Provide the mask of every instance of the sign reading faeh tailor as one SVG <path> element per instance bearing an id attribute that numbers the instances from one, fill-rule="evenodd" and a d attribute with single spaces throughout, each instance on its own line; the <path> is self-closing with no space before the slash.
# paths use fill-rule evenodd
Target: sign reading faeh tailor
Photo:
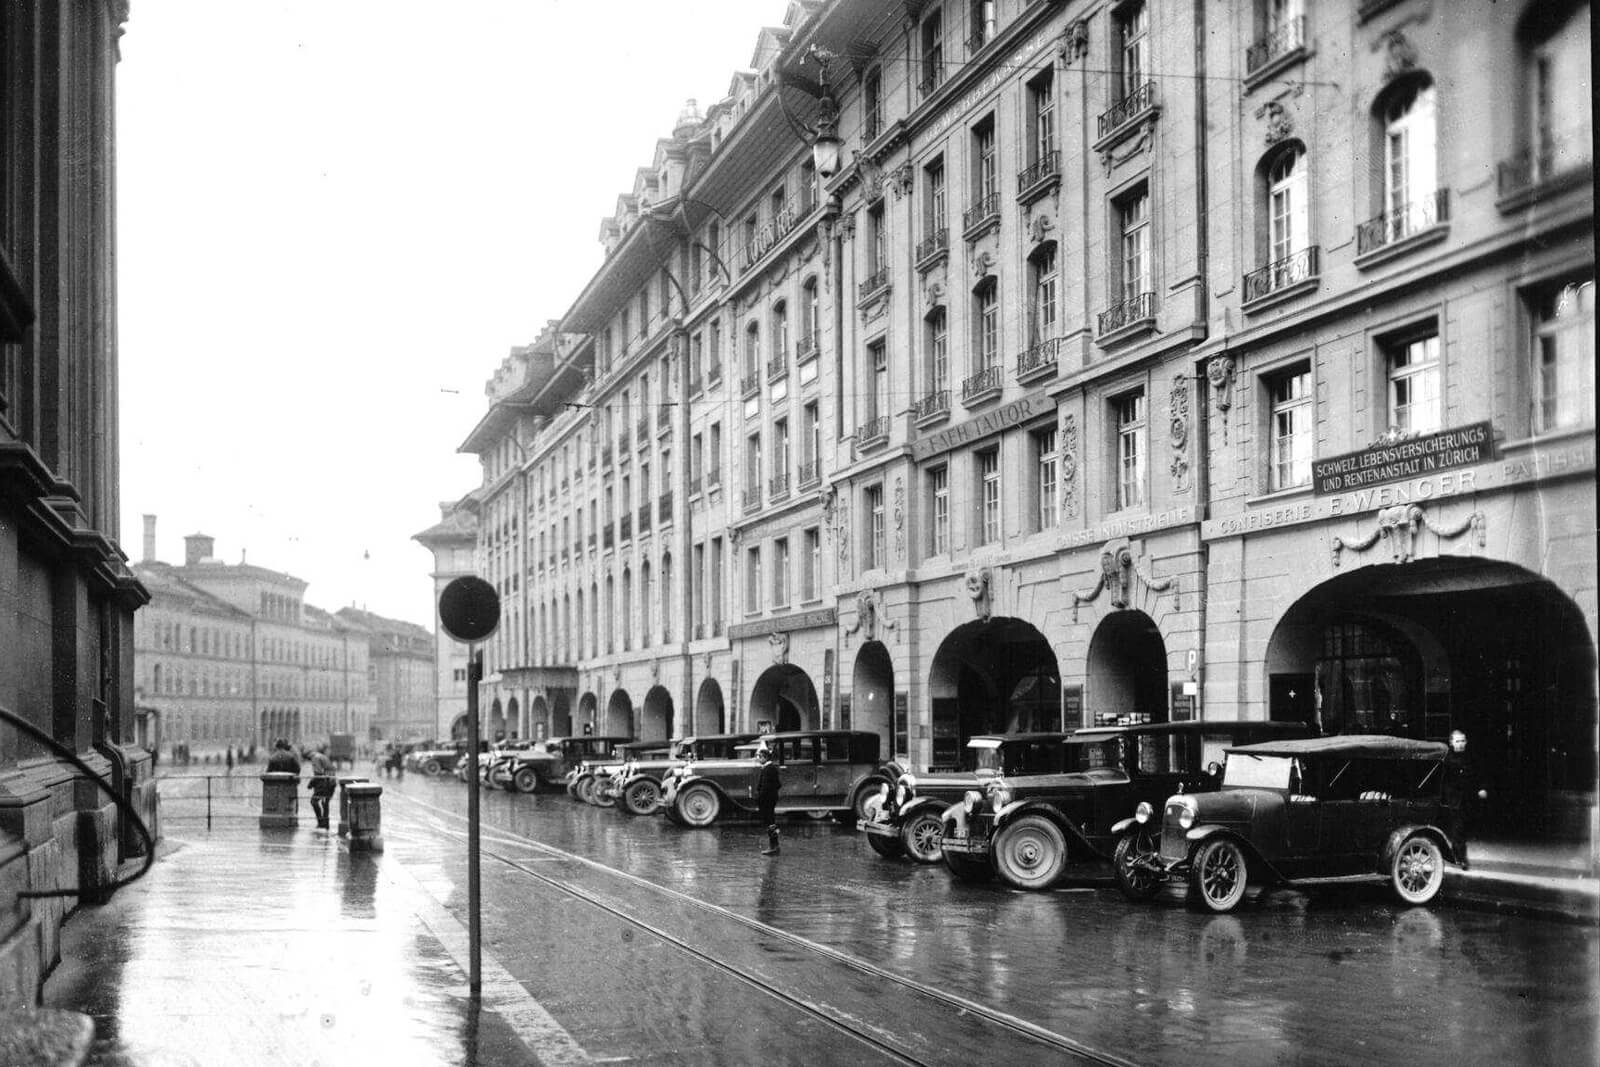
<path id="1" fill-rule="evenodd" d="M 1315 494 L 1319 496 L 1343 493 L 1379 484 L 1421 477 L 1450 469 L 1475 465 L 1495 458 L 1492 424 L 1486 421 L 1401 440 L 1376 444 L 1364 450 L 1312 462 Z"/>

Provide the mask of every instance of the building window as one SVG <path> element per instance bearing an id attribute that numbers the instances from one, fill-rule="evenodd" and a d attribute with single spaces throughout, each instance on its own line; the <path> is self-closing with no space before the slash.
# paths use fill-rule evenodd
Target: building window
<path id="1" fill-rule="evenodd" d="M 1035 529 L 1040 532 L 1057 526 L 1059 500 L 1057 438 L 1057 430 L 1053 427 L 1031 433 L 1033 457 L 1037 474 L 1035 486 Z"/>
<path id="2" fill-rule="evenodd" d="M 760 482 L 762 475 L 762 445 L 760 432 L 748 436 L 746 453 L 745 504 L 751 506 L 759 505 L 761 498 Z"/>
<path id="3" fill-rule="evenodd" d="M 921 50 L 923 81 L 921 87 L 924 95 L 930 93 L 943 81 L 944 73 L 943 32 L 942 11 L 936 8 L 921 22 Z"/>
<path id="4" fill-rule="evenodd" d="M 927 369 L 929 388 L 934 391 L 947 389 L 949 385 L 948 316 L 945 307 L 937 307 L 930 312 L 925 321 Z"/>
<path id="5" fill-rule="evenodd" d="M 994 38 L 996 30 L 996 7 L 995 0 L 969 0 L 969 20 L 970 34 L 968 44 L 971 51 L 977 51 Z"/>
<path id="6" fill-rule="evenodd" d="M 1536 432 L 1543 433 L 1595 422 L 1594 281 L 1592 277 L 1555 286 L 1538 294 L 1533 301 L 1534 321 L 1533 353 L 1536 396 Z"/>
<path id="7" fill-rule="evenodd" d="M 1436 146 L 1435 88 L 1426 80 L 1412 80 L 1392 90 L 1383 101 L 1383 210 L 1387 218 L 1388 240 L 1396 240 L 1426 228 L 1439 221 L 1434 196 L 1438 188 Z"/>
<path id="8" fill-rule="evenodd" d="M 818 284 L 814 277 L 805 282 L 802 292 L 802 298 L 804 319 L 803 326 L 803 347 L 814 353 L 820 342 L 820 308 Z"/>
<path id="9" fill-rule="evenodd" d="M 1030 259 L 1031 301 L 1029 312 L 1029 346 L 1040 344 L 1056 335 L 1058 311 L 1058 288 L 1057 245 L 1052 242 L 1041 247 Z"/>
<path id="10" fill-rule="evenodd" d="M 887 266 L 884 207 L 881 201 L 867 211 L 867 247 L 868 259 L 867 270 L 870 275 L 875 275 Z"/>
<path id="11" fill-rule="evenodd" d="M 1303 366 L 1270 377 L 1266 382 L 1270 409 L 1270 466 L 1269 489 L 1275 492 L 1310 484 L 1313 441 L 1313 418 L 1314 410 L 1309 369 Z"/>
<path id="12" fill-rule="evenodd" d="M 789 347 L 789 328 L 786 302 L 779 301 L 772 307 L 771 318 L 770 357 L 775 369 L 780 368 L 786 364 Z"/>
<path id="13" fill-rule="evenodd" d="M 973 359 L 975 373 L 997 367 L 999 360 L 999 338 L 1000 318 L 997 279 L 991 276 L 984 279 L 975 290 L 975 303 Z"/>
<path id="14" fill-rule="evenodd" d="M 1113 402 L 1117 431 L 1117 469 L 1116 506 L 1118 510 L 1142 505 L 1145 501 L 1146 457 L 1146 398 L 1142 389 L 1117 397 Z"/>
<path id="15" fill-rule="evenodd" d="M 1548 4 L 1530 9 L 1522 29 L 1526 70 L 1524 78 L 1527 158 L 1516 163 L 1516 186 L 1526 186 L 1586 168 L 1592 159 L 1592 93 L 1591 17 L 1589 4 Z M 1502 167 L 1501 192 L 1508 191 L 1505 171 Z"/>
<path id="16" fill-rule="evenodd" d="M 803 534 L 804 548 L 802 597 L 807 602 L 818 600 L 820 593 L 821 541 L 820 527 L 813 527 L 805 530 Z"/>
<path id="17" fill-rule="evenodd" d="M 1153 290 L 1151 275 L 1149 198 L 1147 190 L 1142 189 L 1118 202 L 1117 211 L 1120 238 L 1119 249 L 1121 262 L 1119 275 L 1122 288 L 1119 300 L 1131 300 Z"/>
<path id="18" fill-rule="evenodd" d="M 1303 152 L 1296 147 L 1281 153 L 1271 167 L 1268 174 L 1269 262 L 1281 261 L 1309 247 L 1308 206 L 1306 196 L 1306 169 Z"/>
<path id="19" fill-rule="evenodd" d="M 886 340 L 880 339 L 870 344 L 868 351 L 872 378 L 869 396 L 869 404 L 868 419 L 875 420 L 889 416 L 889 383 L 887 345 Z"/>
<path id="20" fill-rule="evenodd" d="M 1032 165 L 1051 165 L 1057 151 L 1055 104 L 1052 72 L 1047 70 L 1028 84 L 1029 122 L 1030 130 L 1028 162 Z"/>
<path id="21" fill-rule="evenodd" d="M 865 550 L 864 568 L 869 570 L 886 566 L 885 551 L 885 522 L 883 489 L 880 484 L 868 488 L 865 493 L 868 522 Z"/>
<path id="22" fill-rule="evenodd" d="M 928 472 L 929 511 L 931 520 L 928 550 L 933 557 L 947 555 L 950 551 L 950 507 L 948 466 L 941 466 Z"/>
<path id="23" fill-rule="evenodd" d="M 881 70 L 874 68 L 867 73 L 863 82 L 863 140 L 868 141 L 875 139 L 882 130 L 883 117 L 882 106 L 882 93 Z"/>
<path id="24" fill-rule="evenodd" d="M 1001 539 L 1001 491 L 999 453 L 998 447 L 977 452 L 979 516 L 979 544 L 997 544 Z"/>
<path id="25" fill-rule="evenodd" d="M 774 494 L 787 492 L 791 458 L 790 431 L 789 419 L 785 417 L 775 420 L 773 428 L 771 474 L 773 481 L 772 489 Z"/>
<path id="26" fill-rule="evenodd" d="M 761 551 L 759 546 L 751 546 L 746 553 L 745 580 L 745 609 L 747 614 L 755 614 L 761 610 L 760 597 L 762 584 Z"/>
<path id="27" fill-rule="evenodd" d="M 816 470 L 816 465 L 819 461 L 821 448 L 820 409 L 818 402 L 813 401 L 806 404 L 802 410 L 803 447 L 804 451 L 803 461 L 812 476 L 820 475 L 820 471 Z"/>
<path id="28" fill-rule="evenodd" d="M 972 181 L 973 194 L 972 201 L 975 208 L 987 205 L 990 197 L 996 195 L 998 188 L 996 164 L 996 152 L 994 119 L 991 114 L 972 129 L 973 162 Z"/>
<path id="29" fill-rule="evenodd" d="M 948 214 L 945 167 L 942 156 L 928 163 L 924 169 L 924 240 L 935 240 L 948 228 Z"/>
<path id="30" fill-rule="evenodd" d="M 789 540 L 785 537 L 774 540 L 774 555 L 772 573 L 772 606 L 777 607 L 787 607 L 790 599 L 789 580 Z"/>
<path id="31" fill-rule="evenodd" d="M 1441 383 L 1437 333 L 1390 344 L 1386 348 L 1390 432 L 1407 436 L 1434 432 L 1442 427 Z"/>
<path id="32" fill-rule="evenodd" d="M 760 342 L 759 325 L 752 321 L 746 328 L 746 338 L 744 368 L 745 388 L 749 388 L 753 384 L 759 384 L 760 366 Z"/>
<path id="33" fill-rule="evenodd" d="M 1149 17 L 1146 5 L 1139 3 L 1122 11 L 1117 17 L 1118 100 L 1124 100 L 1135 95 L 1149 77 Z"/>

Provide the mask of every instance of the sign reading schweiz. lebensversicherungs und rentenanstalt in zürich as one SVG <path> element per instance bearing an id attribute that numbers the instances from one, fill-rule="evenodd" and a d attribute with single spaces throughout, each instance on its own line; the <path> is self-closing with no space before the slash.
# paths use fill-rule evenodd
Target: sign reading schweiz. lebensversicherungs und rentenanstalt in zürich
<path id="1" fill-rule="evenodd" d="M 1316 495 L 1330 495 L 1388 482 L 1414 478 L 1445 470 L 1477 464 L 1495 458 L 1492 424 L 1486 421 L 1395 441 L 1381 442 L 1362 450 L 1313 462 L 1313 478 Z"/>

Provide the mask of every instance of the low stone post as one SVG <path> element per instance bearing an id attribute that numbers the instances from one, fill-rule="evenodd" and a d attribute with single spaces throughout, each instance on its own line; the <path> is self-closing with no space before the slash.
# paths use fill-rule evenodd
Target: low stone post
<path id="1" fill-rule="evenodd" d="M 349 828 L 348 839 L 350 852 L 366 851 L 375 852 L 384 851 L 381 835 L 381 796 L 384 788 L 379 784 L 367 782 L 352 782 L 344 788 L 348 813 L 348 821 L 342 821 L 341 830 L 346 823 Z"/>
<path id="2" fill-rule="evenodd" d="M 297 827 L 300 775 L 286 772 L 267 772 L 259 775 L 263 786 L 260 828 Z"/>
<path id="3" fill-rule="evenodd" d="M 368 778 L 355 776 L 339 777 L 338 784 L 340 797 L 338 835 L 342 837 L 349 837 L 351 829 L 350 799 L 348 792 L 348 787 L 354 784 L 370 782 Z"/>

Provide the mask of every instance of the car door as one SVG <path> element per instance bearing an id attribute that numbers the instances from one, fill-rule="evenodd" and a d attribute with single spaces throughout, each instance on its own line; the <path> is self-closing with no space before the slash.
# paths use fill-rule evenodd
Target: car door
<path id="1" fill-rule="evenodd" d="M 849 738 L 843 735 L 818 738 L 818 761 L 816 767 L 816 795 L 819 807 L 842 808 L 848 805 L 848 790 L 852 780 L 852 765 Z"/>
<path id="2" fill-rule="evenodd" d="M 1318 794 L 1320 784 L 1316 779 L 1314 767 L 1307 767 L 1301 760 L 1295 760 L 1295 768 L 1291 773 L 1285 812 L 1285 851 L 1276 864 L 1283 873 L 1291 877 L 1307 873 L 1307 865 L 1313 862 L 1321 846 L 1322 820 L 1322 802 Z"/>
<path id="3" fill-rule="evenodd" d="M 778 806 L 785 809 L 806 809 L 814 807 L 817 786 L 816 739 L 812 737 L 783 738 L 778 747 L 778 757 L 780 769 L 780 791 Z"/>

